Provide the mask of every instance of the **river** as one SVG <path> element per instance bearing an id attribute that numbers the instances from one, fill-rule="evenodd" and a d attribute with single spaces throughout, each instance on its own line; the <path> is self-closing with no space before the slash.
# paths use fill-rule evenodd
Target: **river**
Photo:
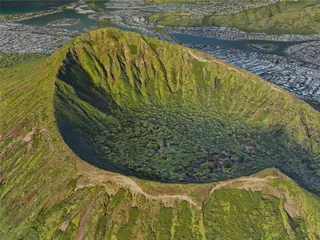
<path id="1" fill-rule="evenodd" d="M 245 51 L 256 52 L 266 53 L 275 55 L 280 56 L 286 56 L 285 50 L 289 47 L 296 44 L 300 43 L 302 42 L 290 42 L 278 41 L 256 40 L 226 40 L 209 37 L 197 36 L 185 34 L 177 33 L 170 34 L 174 40 L 178 43 L 183 44 L 189 44 L 187 43 L 198 44 L 216 46 L 218 46 L 237 49 Z M 275 46 L 274 50 L 266 51 L 255 49 L 249 46 L 251 44 L 271 44 Z"/>
<path id="2" fill-rule="evenodd" d="M 76 18 L 81 20 L 76 24 L 68 26 L 54 26 L 57 28 L 62 28 L 72 30 L 77 30 L 81 32 L 83 32 L 85 28 L 92 26 L 94 26 L 99 22 L 97 21 L 89 18 L 88 15 L 84 14 L 80 14 L 73 10 L 69 9 L 70 10 L 65 10 L 61 12 L 56 13 L 42 16 L 34 18 L 21 21 L 20 22 L 20 23 L 28 25 L 39 26 L 45 26 L 50 22 L 54 20 L 65 18 Z"/>

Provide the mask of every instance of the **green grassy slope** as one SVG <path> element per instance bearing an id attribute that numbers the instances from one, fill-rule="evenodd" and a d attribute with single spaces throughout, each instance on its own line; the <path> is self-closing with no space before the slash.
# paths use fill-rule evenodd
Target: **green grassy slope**
<path id="1" fill-rule="evenodd" d="M 320 31 L 320 6 L 318 1 L 300 1 L 298 2 L 281 2 L 263 7 L 251 9 L 238 13 L 227 15 L 216 16 L 216 15 L 207 16 L 202 19 L 194 19 L 188 20 L 188 16 L 184 16 L 180 11 L 163 14 L 158 14 L 150 17 L 158 21 L 159 24 L 174 26 L 189 26 L 187 25 L 196 26 L 227 26 L 236 28 L 250 32 L 264 32 L 270 34 L 318 34 Z"/>
<path id="2" fill-rule="evenodd" d="M 218 183 L 198 184 L 167 184 L 141 180 L 98 169 L 79 159 L 63 140 L 60 134 L 55 113 L 57 109 L 57 92 L 65 83 L 56 77 L 62 66 L 65 70 L 67 52 L 82 49 L 96 48 L 101 40 L 109 44 L 101 44 L 101 56 L 106 56 L 107 46 L 112 46 L 111 38 L 116 42 L 128 38 L 132 40 L 141 38 L 134 34 L 124 33 L 114 30 L 98 30 L 91 33 L 91 41 L 87 43 L 88 35 L 82 36 L 46 59 L 37 59 L 8 68 L 1 68 L 0 117 L 0 162 L 1 166 L 0 179 L 0 239 L 108 239 L 213 239 L 246 239 L 250 236 L 254 239 L 318 239 L 320 230 L 319 215 L 320 202 L 319 197 L 308 192 L 277 170 L 269 169 L 252 176 Z M 318 117 L 308 107 L 292 96 L 284 94 L 298 109 L 300 104 L 306 109 L 305 118 Z M 89 113 L 90 106 L 74 98 L 74 106 L 80 103 L 83 111 Z M 146 39 L 162 50 L 164 56 L 166 49 L 158 41 Z M 306 148 L 310 147 L 308 138 L 301 137 L 299 143 Z M 128 101 L 118 99 L 117 103 L 123 107 L 131 104 L 133 98 Z M 102 88 L 104 78 L 88 78 L 87 81 L 96 80 Z M 213 65 L 226 70 L 229 66 L 218 62 Z M 227 228 L 226 221 L 232 223 L 232 228 Z M 97 74 L 98 65 L 90 74 Z M 120 52 L 127 49 L 112 47 Z M 83 61 L 81 53 L 77 51 L 77 56 Z M 266 89 L 272 86 L 265 82 Z M 150 52 L 146 49 L 144 58 Z M 74 97 L 70 94 L 69 102 Z M 122 89 L 116 86 L 117 92 Z M 97 109 L 94 115 L 100 114 Z M 180 51 L 188 51 L 181 47 Z M 93 41 L 95 36 L 99 41 Z M 243 81 L 247 75 L 245 71 Z M 75 118 L 82 117 L 76 114 Z M 271 91 L 275 93 L 282 90 Z M 116 61 L 113 66 L 117 67 Z"/>

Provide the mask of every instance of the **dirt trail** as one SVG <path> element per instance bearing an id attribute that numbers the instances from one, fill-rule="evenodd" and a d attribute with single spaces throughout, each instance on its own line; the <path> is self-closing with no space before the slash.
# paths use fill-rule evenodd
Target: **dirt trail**
<path id="1" fill-rule="evenodd" d="M 184 200 L 188 202 L 192 205 L 197 206 L 198 204 L 190 197 L 186 195 L 161 195 L 157 196 L 149 194 L 143 191 L 143 190 L 136 182 L 131 179 L 130 178 L 121 176 L 116 180 L 119 180 L 118 183 L 126 185 L 133 191 L 139 194 L 141 194 L 145 196 L 146 198 L 156 200 L 170 201 L 171 200 Z"/>
<path id="2" fill-rule="evenodd" d="M 202 200 L 197 200 L 188 195 L 193 191 L 186 186 L 185 194 L 175 194 L 171 195 L 167 194 L 162 194 L 156 195 L 145 192 L 143 188 L 133 179 L 129 177 L 95 168 L 95 167 L 80 160 L 77 165 L 79 168 L 79 175 L 85 176 L 87 180 L 82 183 L 78 183 L 76 190 L 86 187 L 100 186 L 104 186 L 106 190 L 109 194 L 114 194 L 120 188 L 128 189 L 135 196 L 140 194 L 145 196 L 147 199 L 159 201 L 167 206 L 173 206 L 175 201 L 186 201 L 198 210 L 202 209 L 203 205 L 216 190 L 225 187 L 229 187 L 233 189 L 239 189 L 255 191 L 259 191 L 266 190 L 267 194 L 277 197 L 283 196 L 285 199 L 284 207 L 287 213 L 292 217 L 296 217 L 300 215 L 300 212 L 297 208 L 297 204 L 284 190 L 277 188 L 269 188 L 269 182 L 275 179 L 283 178 L 283 175 L 274 174 L 262 177 L 252 176 L 246 176 L 219 182 L 214 182 L 203 188 L 205 192 L 207 188 L 208 193 L 204 195 Z"/>
<path id="3" fill-rule="evenodd" d="M 79 189 L 86 187 L 91 187 L 97 185 L 101 185 L 107 188 L 107 189 L 111 187 L 107 184 L 112 178 L 112 182 L 116 183 L 118 186 L 118 188 L 123 188 L 128 189 L 134 193 L 137 194 L 141 194 L 145 196 L 146 198 L 155 200 L 159 200 L 163 202 L 168 202 L 172 201 L 173 202 L 176 200 L 184 200 L 188 202 L 192 205 L 197 206 L 199 205 L 190 197 L 186 195 L 162 195 L 158 196 L 149 194 L 143 191 L 143 189 L 133 180 L 131 178 L 114 173 L 104 173 L 84 172 L 86 173 L 82 173 L 87 176 L 90 180 L 90 184 L 82 185 L 78 185 L 76 190 Z"/>
<path id="4" fill-rule="evenodd" d="M 225 64 L 221 61 L 215 60 L 213 59 L 209 60 L 200 56 L 199 56 L 195 54 L 190 50 L 188 50 L 189 54 L 196 59 L 201 62 L 214 62 L 220 64 Z M 244 75 L 244 73 L 235 68 L 229 67 L 226 69 L 234 71 L 240 74 Z"/>
<path id="5" fill-rule="evenodd" d="M 233 187 L 236 188 L 244 189 L 248 190 L 250 188 L 253 190 L 257 191 L 262 190 L 267 183 L 272 179 L 276 179 L 280 177 L 274 176 L 268 176 L 263 178 L 253 177 L 242 177 L 218 183 L 217 185 L 212 188 L 209 195 L 211 196 L 214 191 L 217 190 L 222 187 L 229 185 L 233 183 L 241 183 L 241 185 L 237 187 Z"/>
<path id="6" fill-rule="evenodd" d="M 190 50 L 188 49 L 189 54 L 194 58 L 201 62 L 214 62 L 220 64 L 222 63 L 218 61 L 213 59 L 211 60 L 206 59 L 195 54 Z"/>
<path id="7" fill-rule="evenodd" d="M 186 194 L 175 194 L 171 195 L 167 194 L 156 195 L 150 194 L 144 191 L 142 187 L 137 184 L 134 180 L 128 177 L 115 173 L 105 171 L 98 169 L 92 169 L 92 171 L 86 169 L 86 171 L 82 171 L 81 175 L 86 176 L 90 180 L 85 183 L 78 185 L 76 190 L 86 187 L 90 187 L 98 185 L 103 186 L 111 193 L 115 193 L 119 188 L 129 189 L 134 195 L 143 194 L 146 198 L 154 200 L 158 200 L 166 204 L 171 205 L 177 200 L 183 201 L 187 201 L 198 209 L 202 209 L 202 203 L 199 201 L 195 201 L 192 197 L 188 196 L 188 192 L 186 188 Z M 208 199 L 213 193 L 213 192 L 223 187 L 233 184 L 232 188 L 249 190 L 250 189 L 253 191 L 260 191 L 267 185 L 270 180 L 275 179 L 280 177 L 276 176 L 269 176 L 261 178 L 257 177 L 252 177 L 242 177 L 228 180 L 220 182 L 215 182 L 210 185 L 208 183 L 208 191 L 209 189 Z M 114 185 L 110 185 L 111 181 Z M 82 166 L 85 163 L 81 163 Z"/>

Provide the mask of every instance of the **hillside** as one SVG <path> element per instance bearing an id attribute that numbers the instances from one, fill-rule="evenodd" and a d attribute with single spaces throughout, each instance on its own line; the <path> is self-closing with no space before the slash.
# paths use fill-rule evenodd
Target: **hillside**
<path id="1" fill-rule="evenodd" d="M 226 16 L 210 16 L 204 19 L 204 24 L 209 25 L 228 26 L 238 28 L 250 32 L 265 32 L 271 34 L 320 34 L 320 5 L 318 1 L 301 1 L 299 2 L 282 2 L 255 9 L 250 9 L 243 12 Z"/>
<path id="2" fill-rule="evenodd" d="M 319 1 L 300 1 L 296 2 L 280 2 L 262 7 L 246 10 L 242 12 L 226 15 L 209 15 L 200 19 L 195 18 L 189 19 L 190 16 L 179 11 L 162 14 L 157 14 L 150 17 L 155 20 L 156 20 L 158 24 L 173 26 L 225 26 L 237 28 L 249 32 L 262 32 L 270 34 L 319 34 L 320 30 L 320 8 Z"/>
<path id="3" fill-rule="evenodd" d="M 190 49 L 129 33 L 123 33 L 114 29 L 104 29 L 90 32 L 77 38 L 46 59 L 32 59 L 9 68 L 1 68 L 0 117 L 0 160 L 1 166 L 0 183 L 0 235 L 2 239 L 59 239 L 63 238 L 130 239 L 220 239 L 299 239 L 304 238 L 315 239 L 319 237 L 320 201 L 319 197 L 301 188 L 292 180 L 274 168 L 255 173 L 268 166 L 272 167 L 277 162 L 279 166 L 291 173 L 298 163 L 299 169 L 291 175 L 315 193 L 319 191 L 318 161 L 319 153 L 319 113 L 298 99 L 277 87 L 247 72 Z M 204 170 L 202 176 L 213 175 L 216 179 L 232 178 L 238 175 L 254 175 L 220 182 L 201 184 L 168 184 L 131 177 L 99 169 L 94 166 L 149 179 L 148 171 L 155 163 L 141 162 L 144 167 L 135 166 L 126 155 L 130 149 L 141 149 L 148 157 L 149 149 L 156 149 L 156 157 L 166 155 L 168 160 L 181 161 L 177 154 L 193 155 L 180 150 L 183 146 L 175 144 L 180 141 L 192 150 L 192 144 L 178 134 L 183 132 L 193 140 L 197 148 L 207 141 L 195 139 L 192 134 L 199 134 L 196 121 L 201 120 L 203 124 L 216 133 L 212 135 L 201 130 L 204 138 L 217 140 L 213 154 L 204 146 L 203 152 L 209 157 L 207 164 L 217 164 L 209 175 Z M 287 154 L 294 153 L 293 157 L 282 159 L 275 154 L 276 161 L 264 164 L 262 156 L 267 156 L 264 144 L 256 143 L 273 140 Z M 233 158 L 236 153 L 227 151 L 219 141 L 236 146 L 242 159 Z M 210 172 L 210 167 L 201 168 L 196 158 L 187 159 L 187 168 L 206 169 Z M 204 181 L 196 175 L 186 176 L 179 174 L 186 181 Z M 159 171 L 157 180 L 173 181 Z M 168 123 L 167 128 L 156 123 L 165 117 Z M 175 164 L 171 164 L 176 174 L 183 172 Z M 143 140 L 158 141 L 146 147 Z M 171 133 L 180 136 L 178 140 L 170 139 Z M 257 168 L 252 164 L 255 159 L 262 165 Z M 256 142 L 246 142 L 257 134 Z M 150 131 L 154 133 L 155 139 L 149 139 Z M 116 161 L 120 157 L 128 162 Z M 303 156 L 300 163 L 296 156 Z M 146 130 L 140 130 L 145 122 Z M 253 132 L 245 135 L 251 127 Z M 109 144 L 114 155 L 108 151 Z M 113 140 L 119 142 L 112 147 Z M 161 164 L 161 157 L 155 159 Z M 245 166 L 252 166 L 249 172 Z M 124 140 L 131 148 L 127 149 Z"/>

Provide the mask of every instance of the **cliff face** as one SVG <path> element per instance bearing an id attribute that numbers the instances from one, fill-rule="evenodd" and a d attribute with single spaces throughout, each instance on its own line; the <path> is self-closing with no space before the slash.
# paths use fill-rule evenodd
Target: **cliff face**
<path id="1" fill-rule="evenodd" d="M 192 50 L 171 44 L 112 29 L 101 29 L 81 36 L 69 43 L 47 59 L 30 61 L 11 68 L 1 69 L 3 87 L 1 92 L 0 119 L 0 159 L 1 237 L 5 239 L 29 238 L 54 239 L 66 238 L 129 239 L 228 239 L 267 238 L 318 239 L 320 230 L 319 217 L 320 198 L 304 190 L 293 181 L 275 169 L 268 169 L 253 175 L 219 182 L 198 184 L 167 184 L 125 176 L 119 173 L 155 180 L 177 182 L 182 181 L 205 182 L 251 174 L 270 166 L 282 168 L 297 178 L 302 185 L 314 182 L 307 187 L 315 192 L 319 192 L 318 174 L 320 117 L 318 112 L 281 89 L 262 80 L 247 72 Z M 273 139 L 278 146 L 278 151 L 287 153 L 291 151 L 299 157 L 304 156 L 296 172 L 293 167 L 300 158 L 278 159 L 265 152 L 268 145 L 256 143 Z M 184 145 L 193 150 L 193 145 L 205 149 L 196 159 L 190 152 L 180 150 Z M 160 164 L 169 174 L 156 168 L 154 164 Z M 214 149 L 205 146 L 207 142 L 214 143 Z M 197 169 L 191 174 L 185 175 L 186 170 Z M 147 139 L 150 145 L 146 146 L 140 139 Z M 184 135 L 190 136 L 193 142 L 188 142 Z M 253 143 L 248 141 L 254 136 L 258 136 Z M 198 140 L 200 132 L 205 140 Z M 198 130 L 204 123 L 207 128 Z M 263 160 L 266 155 L 271 163 Z M 228 150 L 233 145 L 237 150 Z M 177 168 L 181 163 L 185 169 Z M 305 175 L 303 171 L 316 175 Z M 152 157 L 142 158 L 152 153 Z M 254 159 L 259 166 L 255 168 Z"/>

